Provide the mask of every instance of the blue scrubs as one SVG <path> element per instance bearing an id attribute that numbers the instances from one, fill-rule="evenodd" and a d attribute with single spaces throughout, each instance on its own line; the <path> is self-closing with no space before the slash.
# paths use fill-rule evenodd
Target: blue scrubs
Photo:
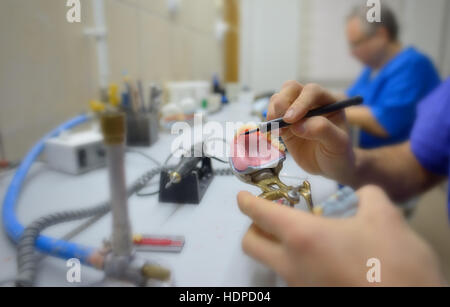
<path id="1" fill-rule="evenodd" d="M 367 149 L 389 145 L 403 142 L 409 139 L 410 133 L 416 117 L 416 109 L 417 103 L 439 85 L 440 81 L 438 73 L 429 59 L 414 48 L 410 47 L 405 49 L 383 67 L 377 74 L 372 77 L 373 71 L 370 67 L 365 68 L 360 76 L 351 88 L 348 90 L 347 95 L 352 96 L 360 95 L 364 97 L 365 101 L 365 106 L 369 107 L 373 115 L 381 125 L 389 133 L 389 138 L 383 138 L 377 137 L 362 131 L 360 137 L 360 146 Z"/>
<path id="2" fill-rule="evenodd" d="M 419 104 L 417 121 L 411 135 L 411 149 L 417 159 L 424 168 L 437 175 L 446 176 L 450 176 L 450 78 L 435 91 Z M 448 210 L 450 220 L 450 189 L 449 191 Z"/>

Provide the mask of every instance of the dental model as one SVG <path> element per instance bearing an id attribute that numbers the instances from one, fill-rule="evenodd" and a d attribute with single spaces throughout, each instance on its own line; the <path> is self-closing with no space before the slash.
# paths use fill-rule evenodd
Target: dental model
<path id="1" fill-rule="evenodd" d="M 257 186 L 264 192 L 258 197 L 273 201 L 282 200 L 287 204 L 293 207 L 300 202 L 300 195 L 304 198 L 311 212 L 313 212 L 313 206 L 310 183 L 306 181 L 299 187 L 286 186 L 279 178 L 279 174 L 286 159 L 286 148 L 276 139 L 272 139 L 270 134 L 265 134 L 260 132 L 256 132 L 248 135 L 241 134 L 257 127 L 250 124 L 241 128 L 236 135 L 231 146 L 231 157 L 229 160 L 232 171 L 240 180 L 248 184 Z"/>

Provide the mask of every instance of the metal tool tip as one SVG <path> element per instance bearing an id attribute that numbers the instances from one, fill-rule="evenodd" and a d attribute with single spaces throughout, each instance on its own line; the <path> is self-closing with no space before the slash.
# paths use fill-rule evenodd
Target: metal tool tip
<path id="1" fill-rule="evenodd" d="M 259 131 L 259 129 L 254 129 L 256 130 L 252 130 L 246 131 L 240 134 L 243 135 L 250 135 L 251 134 Z"/>

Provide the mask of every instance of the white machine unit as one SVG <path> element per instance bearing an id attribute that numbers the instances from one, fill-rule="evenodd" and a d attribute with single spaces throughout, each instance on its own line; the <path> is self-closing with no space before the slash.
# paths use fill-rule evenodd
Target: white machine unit
<path id="1" fill-rule="evenodd" d="M 97 131 L 85 131 L 87 132 L 67 133 L 63 134 L 56 138 L 49 139 L 46 143 L 45 150 L 45 160 L 50 167 L 56 170 L 67 173 L 77 175 L 106 165 L 106 152 L 103 140 L 103 136 Z"/>

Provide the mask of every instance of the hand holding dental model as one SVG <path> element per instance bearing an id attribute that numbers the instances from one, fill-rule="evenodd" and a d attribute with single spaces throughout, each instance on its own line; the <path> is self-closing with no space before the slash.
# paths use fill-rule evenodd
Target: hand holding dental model
<path id="1" fill-rule="evenodd" d="M 289 127 L 291 123 L 284 121 L 282 117 L 261 124 L 259 127 L 243 127 L 238 132 L 232 144 L 232 157 L 230 160 L 230 166 L 236 176 L 246 183 L 255 185 L 261 188 L 263 192 L 259 197 L 273 201 L 282 199 L 292 207 L 300 202 L 299 195 L 303 196 L 311 212 L 321 215 L 324 211 L 319 208 L 314 208 L 312 200 L 310 183 L 306 181 L 300 187 L 289 187 L 279 180 L 279 174 L 286 158 L 284 146 L 279 144 L 278 139 L 278 133 L 273 138 L 271 132 L 283 128 Z M 338 103 L 325 105 L 309 111 L 304 115 L 303 119 L 329 114 L 340 111 L 347 107 L 358 105 L 363 102 L 363 98 L 359 96 Z"/>
<path id="2" fill-rule="evenodd" d="M 259 197 L 273 201 L 281 199 L 292 207 L 300 202 L 299 195 L 303 196 L 311 212 L 320 215 L 324 212 L 319 208 L 314 208 L 312 200 L 310 183 L 306 181 L 299 187 L 289 187 L 279 180 L 279 174 L 286 158 L 284 146 L 278 143 L 278 133 L 272 138 L 272 131 L 288 127 L 292 124 L 287 122 L 282 118 L 278 118 L 261 124 L 259 127 L 251 126 L 241 128 L 236 135 L 232 144 L 232 157 L 230 160 L 231 169 L 238 178 L 249 184 L 255 185 L 261 188 L 263 192 Z M 359 96 L 333 104 L 324 105 L 309 111 L 303 115 L 303 119 L 330 114 L 340 111 L 348 107 L 358 105 L 363 102 L 363 98 Z"/>
<path id="3" fill-rule="evenodd" d="M 300 195 L 304 198 L 310 210 L 313 211 L 313 204 L 311 194 L 311 188 L 309 182 L 305 181 L 300 187 L 292 187 L 285 185 L 279 178 L 279 174 L 286 158 L 285 147 L 269 134 L 257 131 L 250 134 L 242 133 L 257 127 L 250 126 L 241 128 L 236 135 L 231 147 L 232 153 L 230 160 L 230 165 L 233 172 L 239 179 L 246 183 L 258 186 L 263 192 L 260 197 L 271 201 L 282 200 L 291 206 L 298 204 L 300 200 Z"/>
<path id="4" fill-rule="evenodd" d="M 243 249 L 247 254 L 270 267 L 291 286 L 311 285 L 340 286 L 350 285 L 355 286 L 371 285 L 369 276 L 370 268 L 368 264 L 371 259 L 380 260 L 381 280 L 373 285 L 405 286 L 410 285 L 440 285 L 443 281 L 435 255 L 426 243 L 410 230 L 401 213 L 397 210 L 384 192 L 379 187 L 369 186 L 358 190 L 359 208 L 355 217 L 344 219 L 335 219 L 325 218 L 284 206 L 275 205 L 270 201 L 256 197 L 247 192 L 241 192 L 238 196 L 238 201 L 241 211 L 252 219 L 253 223 L 243 240 Z M 359 159 L 359 152 L 353 150 L 347 130 L 347 125 L 344 111 L 339 111 L 325 116 L 303 119 L 309 110 L 336 102 L 332 95 L 316 85 L 303 86 L 293 80 L 285 84 L 280 92 L 271 99 L 268 116 L 270 120 L 284 116 L 284 121 L 293 124 L 280 133 L 289 151 L 299 166 L 309 173 L 322 175 L 358 189 L 363 183 L 360 164 L 369 160 Z M 277 151 L 271 151 L 268 161 L 277 161 Z M 244 165 L 234 164 L 235 169 L 242 170 L 251 165 L 251 161 Z M 258 160 L 259 166 L 263 162 Z"/>

